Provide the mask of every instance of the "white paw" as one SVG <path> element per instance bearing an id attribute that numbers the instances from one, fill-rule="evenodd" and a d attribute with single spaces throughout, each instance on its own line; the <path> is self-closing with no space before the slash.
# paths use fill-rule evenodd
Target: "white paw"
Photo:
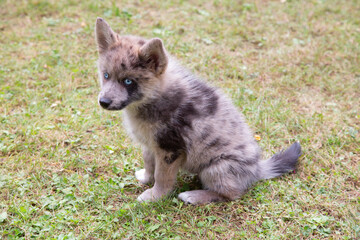
<path id="1" fill-rule="evenodd" d="M 197 198 L 194 194 L 189 191 L 185 192 L 183 192 L 178 195 L 178 198 L 184 202 L 188 204 L 196 204 L 197 202 Z"/>
<path id="2" fill-rule="evenodd" d="M 140 195 L 138 196 L 137 201 L 141 202 L 148 201 L 153 201 L 154 198 L 153 195 L 152 189 L 149 189 L 145 191 Z"/>
<path id="3" fill-rule="evenodd" d="M 136 171 L 135 174 L 136 179 L 140 181 L 143 184 L 147 184 L 151 182 L 152 182 L 152 178 L 150 174 L 147 174 L 146 170 L 144 169 L 143 169 Z"/>
<path id="4" fill-rule="evenodd" d="M 142 193 L 137 199 L 140 202 L 149 201 L 153 202 L 156 201 L 165 196 L 169 193 L 171 189 L 169 190 L 162 189 L 160 190 L 154 187 L 152 188 L 147 190 Z"/>
<path id="5" fill-rule="evenodd" d="M 183 201 L 187 204 L 194 204 L 192 205 L 201 204 L 205 204 L 213 202 L 226 201 L 226 199 L 218 194 L 218 193 L 206 190 L 192 190 L 194 191 L 189 191 L 181 193 L 178 196 L 179 199 Z"/>
<path id="6" fill-rule="evenodd" d="M 138 196 L 137 200 L 140 202 L 150 201 L 151 202 L 155 201 L 160 198 L 161 198 L 161 195 L 157 194 L 156 194 L 155 190 L 154 192 L 152 187 L 151 189 L 149 189 L 145 191 L 139 196 Z"/>

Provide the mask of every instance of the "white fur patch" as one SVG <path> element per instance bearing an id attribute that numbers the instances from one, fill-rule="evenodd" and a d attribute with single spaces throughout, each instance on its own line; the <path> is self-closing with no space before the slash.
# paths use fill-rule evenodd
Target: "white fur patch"
<path id="1" fill-rule="evenodd" d="M 142 184 L 146 184 L 150 182 L 150 180 L 151 180 L 149 175 L 147 174 L 145 169 L 142 169 L 137 171 L 136 170 L 135 175 L 136 179 L 140 181 Z"/>
<path id="2" fill-rule="evenodd" d="M 157 197 L 153 196 L 153 193 L 152 189 L 149 189 L 145 191 L 140 195 L 138 196 L 137 201 L 141 202 L 148 201 L 152 201 L 156 199 L 156 198 Z"/>
<path id="3" fill-rule="evenodd" d="M 187 204 L 204 204 L 212 202 L 225 201 L 226 199 L 215 192 L 207 190 L 194 190 L 192 191 L 187 191 L 179 194 L 178 197 L 179 199 L 183 201 Z"/>
<path id="4" fill-rule="evenodd" d="M 190 192 L 192 191 L 186 191 L 188 192 L 183 192 L 178 195 L 178 198 L 184 202 L 187 203 L 192 204 L 196 204 L 198 200 L 198 196 L 197 198 L 196 194 Z"/>
<path id="5" fill-rule="evenodd" d="M 152 189 L 148 189 L 141 194 L 137 199 L 139 202 L 150 201 L 156 201 L 161 198 L 167 195 L 169 191 L 157 191 L 156 188 L 150 188 Z"/>

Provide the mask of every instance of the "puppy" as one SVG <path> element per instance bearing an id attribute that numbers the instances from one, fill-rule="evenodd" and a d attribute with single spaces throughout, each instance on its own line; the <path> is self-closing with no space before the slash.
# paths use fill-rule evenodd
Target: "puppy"
<path id="1" fill-rule="evenodd" d="M 254 183 L 259 180 L 276 177 L 295 169 L 297 161 L 301 153 L 300 143 L 296 142 L 286 150 L 278 153 L 266 160 L 261 161 L 261 151 L 243 117 L 232 103 L 218 90 L 201 80 L 179 64 L 174 58 L 167 53 L 161 40 L 157 38 L 148 40 L 133 36 L 118 36 L 103 19 L 98 18 L 96 22 L 96 37 L 99 55 L 98 65 L 101 90 L 99 97 L 99 104 L 106 110 L 124 110 L 124 123 L 130 135 L 142 146 L 144 163 L 144 169 L 140 170 L 135 173 L 136 178 L 143 184 L 154 183 L 153 187 L 145 191 L 138 197 L 138 201 L 156 201 L 173 190 L 179 168 L 198 175 L 203 185 L 203 190 L 188 191 L 179 194 L 179 198 L 186 203 L 195 204 L 201 204 L 220 201 L 233 200 L 240 197 Z"/>

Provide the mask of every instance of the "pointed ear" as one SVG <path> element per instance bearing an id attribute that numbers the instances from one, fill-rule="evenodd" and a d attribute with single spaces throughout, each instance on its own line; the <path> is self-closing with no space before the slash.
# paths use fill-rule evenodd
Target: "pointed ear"
<path id="1" fill-rule="evenodd" d="M 146 42 L 139 50 L 139 56 L 141 60 L 145 63 L 146 67 L 147 67 L 151 69 L 158 75 L 162 74 L 165 70 L 167 66 L 168 60 L 162 41 L 158 38 L 153 38 Z"/>
<path id="2" fill-rule="evenodd" d="M 99 52 L 101 52 L 107 50 L 109 46 L 111 46 L 116 40 L 116 33 L 112 30 L 107 22 L 103 19 L 98 17 L 96 21 L 95 33 Z"/>

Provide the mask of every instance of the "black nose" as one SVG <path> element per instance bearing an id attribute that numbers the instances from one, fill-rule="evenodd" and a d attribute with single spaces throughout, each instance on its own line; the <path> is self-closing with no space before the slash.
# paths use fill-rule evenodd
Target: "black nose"
<path id="1" fill-rule="evenodd" d="M 107 109 L 112 102 L 112 100 L 107 98 L 100 98 L 99 101 L 100 105 L 104 108 Z"/>

